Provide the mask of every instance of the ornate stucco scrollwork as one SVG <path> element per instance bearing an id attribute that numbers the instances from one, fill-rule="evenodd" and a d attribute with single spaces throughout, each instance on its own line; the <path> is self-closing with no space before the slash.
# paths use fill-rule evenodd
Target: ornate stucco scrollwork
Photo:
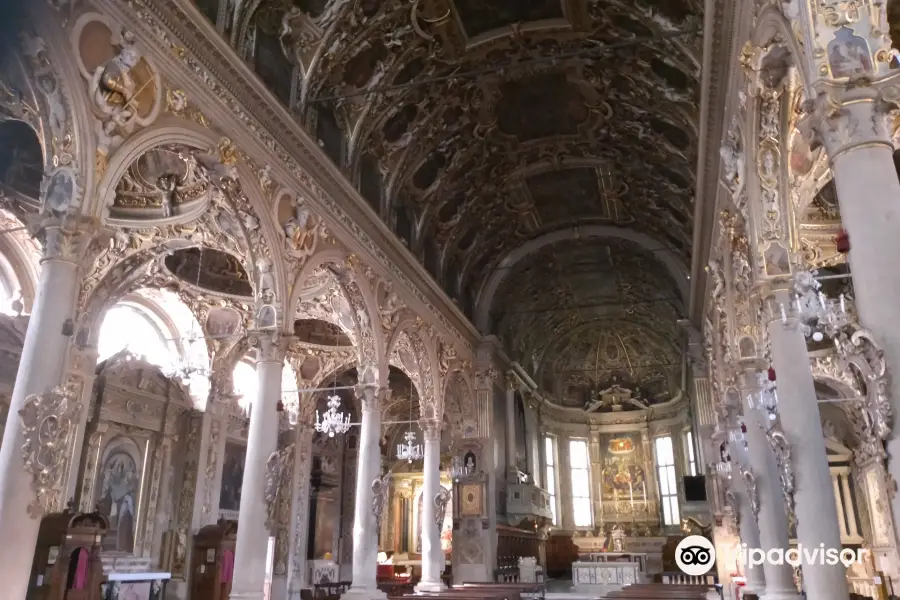
<path id="1" fill-rule="evenodd" d="M 754 519 L 758 520 L 759 511 L 760 507 L 759 502 L 759 496 L 756 478 L 752 471 L 742 466 L 740 469 L 740 474 L 746 488 L 749 503 Z"/>
<path id="2" fill-rule="evenodd" d="M 389 493 L 392 476 L 392 470 L 388 470 L 385 474 L 380 477 L 375 479 L 372 483 L 373 498 L 372 511 L 376 521 L 376 525 L 380 527 L 382 515 L 388 504 Z"/>
<path id="3" fill-rule="evenodd" d="M 448 489 L 441 486 L 438 492 L 433 499 L 436 510 L 435 515 L 435 523 L 439 530 L 442 526 L 447 505 L 452 496 L 452 492 Z"/>
<path id="4" fill-rule="evenodd" d="M 863 402 L 855 403 L 845 409 L 859 443 L 854 453 L 854 460 L 860 465 L 872 460 L 884 460 L 886 456 L 884 442 L 890 435 L 892 428 L 892 414 L 887 391 L 889 380 L 883 351 L 871 332 L 864 329 L 856 329 L 852 331 L 848 328 L 834 336 L 840 364 L 848 377 L 852 379 L 854 374 L 862 376 L 865 381 L 866 398 Z"/>
<path id="5" fill-rule="evenodd" d="M 267 460 L 266 465 L 265 490 L 265 499 L 267 507 L 266 520 L 266 526 L 269 531 L 274 533 L 277 525 L 277 519 L 278 497 L 281 486 L 281 480 L 285 472 L 293 457 L 293 446 L 288 446 L 271 454 Z"/>
<path id="6" fill-rule="evenodd" d="M 791 514 L 796 514 L 794 510 L 794 494 L 795 488 L 794 475 L 792 467 L 792 455 L 791 448 L 783 432 L 777 424 L 766 432 L 767 438 L 775 456 L 780 476 L 780 482 L 786 505 L 788 507 Z"/>
<path id="7" fill-rule="evenodd" d="M 25 468 L 32 478 L 32 487 L 35 497 L 28 507 L 29 515 L 35 520 L 62 507 L 61 496 L 66 463 L 69 455 L 71 437 L 77 425 L 78 416 L 81 410 L 80 400 L 67 388 L 55 387 L 46 393 L 29 395 L 19 413 L 23 429 L 24 442 L 22 448 L 22 455 Z"/>
<path id="8" fill-rule="evenodd" d="M 727 510 L 731 513 L 731 518 L 736 527 L 740 527 L 740 503 L 737 495 L 732 489 L 725 492 L 725 502 Z"/>

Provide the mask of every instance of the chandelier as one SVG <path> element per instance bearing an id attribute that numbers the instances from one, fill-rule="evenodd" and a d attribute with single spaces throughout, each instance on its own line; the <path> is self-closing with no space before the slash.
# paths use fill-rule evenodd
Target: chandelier
<path id="1" fill-rule="evenodd" d="M 787 307 L 782 302 L 779 306 L 781 321 L 786 324 L 789 316 L 796 317 L 800 322 L 804 335 L 816 342 L 822 341 L 826 335 L 830 336 L 851 323 L 851 317 L 847 311 L 846 299 L 843 293 L 836 300 L 825 296 L 819 279 L 826 279 L 831 277 L 816 278 L 816 272 L 800 271 L 795 274 L 794 281 L 794 294 L 793 306 Z"/>
<path id="2" fill-rule="evenodd" d="M 424 455 L 422 445 L 416 443 L 416 433 L 409 429 L 404 436 L 405 443 L 397 444 L 397 458 L 400 460 L 406 460 L 410 463 L 423 459 Z"/>
<path id="3" fill-rule="evenodd" d="M 461 479 L 471 475 L 471 468 L 464 463 L 463 459 L 458 456 L 454 456 L 451 460 L 450 471 L 450 475 L 453 480 L 457 482 Z"/>
<path id="4" fill-rule="evenodd" d="M 326 434 L 330 437 L 334 437 L 337 434 L 344 434 L 351 428 L 350 416 L 339 412 L 341 401 L 340 395 L 334 394 L 328 396 L 327 409 L 321 416 L 318 410 L 316 412 L 316 421 L 315 428 L 317 432 Z"/>

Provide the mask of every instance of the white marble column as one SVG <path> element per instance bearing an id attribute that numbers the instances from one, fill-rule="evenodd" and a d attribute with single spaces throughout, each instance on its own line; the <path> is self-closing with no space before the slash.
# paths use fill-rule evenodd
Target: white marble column
<path id="1" fill-rule="evenodd" d="M 64 329 L 66 320 L 74 317 L 75 304 L 79 290 L 79 268 L 90 239 L 87 232 L 67 232 L 56 224 L 46 229 L 45 252 L 39 277 L 38 288 L 23 347 L 0 452 L 0 541 L 0 575 L 4 598 L 26 598 L 40 519 L 30 516 L 28 507 L 37 500 L 32 488 L 32 476 L 26 471 L 22 453 L 24 434 L 18 412 L 24 406 L 29 395 L 45 393 L 62 383 L 70 339 Z M 57 503 L 61 509 L 67 500 L 61 493 Z"/>
<path id="2" fill-rule="evenodd" d="M 353 534 L 352 587 L 341 597 L 347 600 L 375 600 L 385 598 L 386 594 L 377 589 L 376 580 L 378 545 L 378 527 L 373 510 L 374 497 L 372 483 L 381 476 L 381 453 L 379 444 L 381 428 L 381 401 L 379 389 L 373 386 L 361 387 L 361 401 L 362 411 L 357 470 Z"/>
<path id="3" fill-rule="evenodd" d="M 853 278 L 856 307 L 861 325 L 872 332 L 876 340 L 882 345 L 889 373 L 900 374 L 900 321 L 895 300 L 900 294 L 900 272 L 894 263 L 895 257 L 900 256 L 900 237 L 897 233 L 900 222 L 900 186 L 893 158 L 894 146 L 891 137 L 893 119 L 874 87 L 861 86 L 843 94 L 844 105 L 819 127 L 820 136 L 827 149 L 838 197 L 842 224 L 848 234 L 851 248 L 848 257 Z M 896 431 L 886 446 L 891 457 L 887 465 L 893 479 L 900 482 L 900 435 Z M 894 375 L 890 380 L 892 404 L 895 414 L 900 410 L 900 376 Z M 896 535 L 900 537 L 900 493 L 891 498 Z M 865 98 L 872 93 L 876 98 Z"/>
<path id="4" fill-rule="evenodd" d="M 805 336 L 791 319 L 785 324 L 779 319 L 774 319 L 768 326 L 773 364 L 777 377 L 776 386 L 781 427 L 790 449 L 794 481 L 794 499 L 797 518 L 797 540 L 805 548 L 841 549 L 841 539 L 838 525 L 835 497 L 831 492 L 832 483 Z M 803 566 L 804 589 L 809 597 L 819 600 L 847 600 L 849 593 L 846 578 L 846 568 L 841 564 L 825 565 L 815 562 Z M 777 300 L 788 302 L 787 294 Z"/>
<path id="5" fill-rule="evenodd" d="M 506 380 L 506 402 L 505 406 L 506 426 L 506 445 L 507 471 L 508 481 L 512 482 L 516 482 L 518 469 L 516 436 L 515 379 L 511 373 L 508 373 Z"/>
<path id="6" fill-rule="evenodd" d="M 732 443 L 728 446 L 734 468 L 731 476 L 730 491 L 735 497 L 739 532 L 741 543 L 748 549 L 761 549 L 760 531 L 750 498 L 750 490 L 736 465 L 748 465 L 748 457 L 742 443 Z M 745 592 L 763 596 L 766 585 L 765 575 L 762 566 L 752 566 L 745 560 L 742 566 L 746 580 Z M 727 564 L 728 573 L 734 568 L 734 564 Z"/>
<path id="7" fill-rule="evenodd" d="M 242 487 L 235 554 L 234 573 L 230 599 L 235 600 L 263 600 L 267 565 L 268 548 L 270 533 L 267 527 L 267 504 L 265 499 L 266 463 L 273 452 L 277 449 L 278 431 L 277 403 L 281 396 L 281 382 L 283 363 L 283 349 L 265 333 L 260 339 L 256 367 L 258 382 L 258 393 L 251 406 L 247 449 Z"/>
<path id="8" fill-rule="evenodd" d="M 440 490 L 440 451 L 441 431 L 439 422 L 428 422 L 420 425 L 424 433 L 423 490 L 421 541 L 422 547 L 422 577 L 416 588 L 416 592 L 433 592 L 445 589 L 441 576 L 444 558 L 440 542 L 440 530 L 436 523 L 436 507 L 434 501 Z"/>
<path id="9" fill-rule="evenodd" d="M 759 530 L 759 548 L 767 553 L 771 550 L 786 551 L 789 547 L 789 527 L 787 511 L 776 461 L 756 410 L 751 408 L 748 403 L 749 394 L 758 393 L 757 370 L 755 366 L 751 366 L 745 371 L 742 397 L 748 447 L 745 469 L 752 481 L 747 479 L 741 469 L 731 475 L 744 479 L 748 496 L 756 501 L 757 514 L 755 519 Z M 760 600 L 795 600 L 800 597 L 793 579 L 793 568 L 789 565 L 776 565 L 766 562 L 763 566 L 766 588 Z"/>
<path id="10" fill-rule="evenodd" d="M 299 597 L 300 590 L 309 587 L 308 574 L 308 545 L 310 521 L 310 481 L 312 461 L 312 449 L 313 427 L 306 424 L 298 424 L 295 433 L 296 437 L 291 514 L 294 516 L 291 527 L 290 566 L 288 573 L 289 598 Z"/>

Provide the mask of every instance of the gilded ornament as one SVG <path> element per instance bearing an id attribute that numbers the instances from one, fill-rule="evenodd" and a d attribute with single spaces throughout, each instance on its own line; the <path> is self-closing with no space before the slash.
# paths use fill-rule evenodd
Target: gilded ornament
<path id="1" fill-rule="evenodd" d="M 34 498 L 28 507 L 29 516 L 36 519 L 61 509 L 65 474 L 72 437 L 78 424 L 78 417 L 81 411 L 80 398 L 76 397 L 70 389 L 57 386 L 43 394 L 28 395 L 19 413 L 23 430 L 22 456 L 26 471 L 31 475 Z"/>

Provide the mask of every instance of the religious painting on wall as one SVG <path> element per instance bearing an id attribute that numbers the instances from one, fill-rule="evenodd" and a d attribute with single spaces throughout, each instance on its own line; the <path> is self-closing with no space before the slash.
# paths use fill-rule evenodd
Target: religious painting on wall
<path id="1" fill-rule="evenodd" d="M 833 39 L 828 43 L 827 48 L 828 65 L 833 79 L 850 78 L 874 74 L 871 52 L 865 39 L 855 34 L 851 28 L 842 27 L 836 31 Z"/>
<path id="2" fill-rule="evenodd" d="M 628 435 L 612 435 L 600 437 L 603 468 L 602 472 L 601 491 L 604 500 L 646 500 L 646 483 L 643 465 L 643 454 L 640 440 Z"/>
<path id="3" fill-rule="evenodd" d="M 219 508 L 224 511 L 238 511 L 240 507 L 241 492 L 244 472 L 244 465 L 246 454 L 246 447 L 242 444 L 228 441 L 225 446 Z"/>
<path id="4" fill-rule="evenodd" d="M 103 541 L 103 549 L 116 552 L 130 553 L 134 551 L 136 528 L 136 514 L 140 484 L 140 476 L 137 466 L 140 462 L 140 455 L 136 444 L 132 440 L 118 439 L 108 446 L 100 474 L 99 496 L 96 505 L 99 512 L 108 518 L 110 527 Z"/>

